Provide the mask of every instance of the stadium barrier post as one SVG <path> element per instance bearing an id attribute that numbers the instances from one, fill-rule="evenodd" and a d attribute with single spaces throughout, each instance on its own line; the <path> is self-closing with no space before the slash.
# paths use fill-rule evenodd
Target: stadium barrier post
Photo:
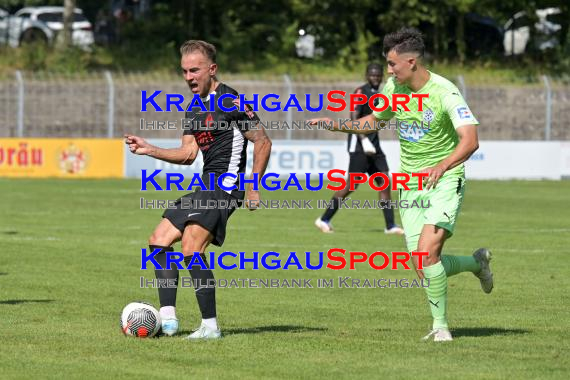
<path id="1" fill-rule="evenodd" d="M 545 133 L 545 140 L 548 141 L 551 139 L 551 119 L 552 97 L 552 93 L 549 79 L 547 75 L 542 75 L 543 82 L 545 86 L 546 98 L 546 110 Z"/>
<path id="2" fill-rule="evenodd" d="M 114 102 L 115 92 L 113 79 L 110 71 L 106 71 L 104 73 L 108 86 L 108 100 L 107 135 L 108 138 L 112 138 L 114 133 Z"/>
<path id="3" fill-rule="evenodd" d="M 458 83 L 460 88 L 460 90 L 464 99 L 467 100 L 467 91 L 465 83 L 464 78 L 462 75 L 458 75 L 457 78 Z"/>
<path id="4" fill-rule="evenodd" d="M 286 139 L 291 141 L 292 137 L 292 130 L 290 126 L 292 125 L 293 119 L 292 111 L 292 107 L 289 107 L 287 111 L 287 124 L 289 127 L 286 131 Z M 286 94 L 287 93 L 289 97 L 293 92 L 293 88 L 291 80 L 287 73 L 283 75 L 283 76 Z"/>
<path id="5" fill-rule="evenodd" d="M 25 102 L 24 93 L 24 81 L 22 73 L 19 69 L 15 73 L 17 83 L 18 91 L 18 95 L 17 118 L 17 136 L 21 138 L 23 137 L 24 129 L 24 100 Z"/>

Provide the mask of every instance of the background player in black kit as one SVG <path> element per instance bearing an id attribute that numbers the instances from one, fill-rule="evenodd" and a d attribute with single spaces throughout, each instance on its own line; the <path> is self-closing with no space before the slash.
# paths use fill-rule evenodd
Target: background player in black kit
<path id="1" fill-rule="evenodd" d="M 209 173 L 214 173 L 216 180 L 221 174 L 230 173 L 237 175 L 245 171 L 247 140 L 254 143 L 253 173 L 258 173 L 260 180 L 266 169 L 271 149 L 271 142 L 262 128 L 247 128 L 260 119 L 247 105 L 243 112 L 237 111 L 222 112 L 216 104 L 214 112 L 205 112 L 196 107 L 187 110 L 186 117 L 200 126 L 214 126 L 210 128 L 187 128 L 183 134 L 181 147 L 170 149 L 159 148 L 148 143 L 142 138 L 125 134 L 126 142 L 133 154 L 145 155 L 176 164 L 192 164 L 201 150 L 204 161 L 202 180 L 209 189 Z M 243 200 L 245 193 L 239 190 L 239 179 L 226 176 L 223 181 L 223 188 L 231 188 L 235 186 L 234 190 L 224 190 L 216 185 L 214 191 L 199 191 L 185 195 L 184 208 L 181 199 L 177 200 L 175 209 L 168 209 L 149 239 L 150 250 L 159 248 L 161 252 L 154 257 L 162 267 L 166 268 L 166 252 L 173 251 L 172 245 L 178 241 L 182 241 L 182 252 L 185 257 L 186 267 L 191 262 L 194 252 L 201 252 L 204 262 L 208 263 L 203 254 L 210 243 L 221 246 L 225 237 L 227 219 L 236 210 L 232 207 L 221 209 L 188 208 L 188 203 L 198 199 L 203 206 L 210 200 Z M 217 80 L 216 48 L 205 41 L 189 40 L 180 47 L 183 76 L 192 93 L 200 96 L 209 110 L 209 94 L 215 93 L 216 99 L 227 92 L 237 96 L 238 92 Z M 201 326 L 187 339 L 215 339 L 221 337 L 216 315 L 215 287 L 202 286 L 214 278 L 211 270 L 204 270 L 195 264 L 190 271 L 194 283 L 198 282 L 196 296 L 202 316 Z M 178 330 L 179 325 L 175 310 L 177 287 L 158 287 L 163 334 L 174 335 Z M 178 270 L 174 264 L 170 269 L 154 271 L 158 279 L 172 279 L 177 283 L 179 276 Z M 260 194 L 248 184 L 247 199 L 250 209 L 254 210 Z M 223 106 L 229 108 L 240 103 L 225 97 Z M 240 126 L 218 128 L 221 121 Z"/>
<path id="2" fill-rule="evenodd" d="M 375 173 L 380 172 L 387 174 L 389 170 L 385 156 L 380 147 L 379 140 L 377 131 L 369 134 L 348 134 L 348 150 L 350 157 L 348 173 L 367 173 L 371 175 Z M 374 63 L 367 65 L 366 74 L 367 83 L 359 87 L 355 90 L 355 94 L 362 94 L 366 95 L 368 99 L 379 91 L 379 87 L 383 77 L 383 69 L 381 65 Z M 315 225 L 323 232 L 328 233 L 333 233 L 333 228 L 330 222 L 339 207 L 340 200 L 346 198 L 350 193 L 348 181 L 345 188 L 335 193 L 332 198 L 333 207 L 326 210 L 324 214 L 315 221 Z M 383 212 L 386 225 L 385 234 L 404 234 L 403 229 L 395 224 L 394 217 L 394 211 L 390 208 L 384 208 Z M 355 120 L 372 113 L 371 107 L 367 103 L 356 107 L 355 112 L 351 112 L 351 120 Z M 380 200 L 387 201 L 391 200 L 390 186 L 379 193 Z M 382 186 L 382 180 L 378 177 L 376 180 L 378 186 Z"/>

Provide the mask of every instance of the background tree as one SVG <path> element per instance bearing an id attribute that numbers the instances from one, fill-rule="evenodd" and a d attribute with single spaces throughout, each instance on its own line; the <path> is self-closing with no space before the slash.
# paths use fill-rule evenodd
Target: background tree
<path id="1" fill-rule="evenodd" d="M 58 34 L 57 39 L 57 45 L 61 50 L 65 50 L 72 46 L 72 38 L 74 15 L 74 11 L 76 7 L 76 0 L 64 0 L 63 25 L 62 31 Z"/>

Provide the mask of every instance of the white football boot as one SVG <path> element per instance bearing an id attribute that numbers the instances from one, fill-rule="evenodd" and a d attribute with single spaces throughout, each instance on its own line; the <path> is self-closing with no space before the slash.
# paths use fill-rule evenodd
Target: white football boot
<path id="1" fill-rule="evenodd" d="M 399 235 L 403 235 L 404 233 L 404 229 L 397 225 L 395 225 L 390 228 L 390 229 L 385 228 L 384 233 L 389 235 L 392 234 Z"/>
<path id="2" fill-rule="evenodd" d="M 449 329 L 445 328 L 436 328 L 438 329 L 434 329 L 428 334 L 422 338 L 422 341 L 428 341 L 433 335 L 433 341 L 435 342 L 439 342 L 452 341 L 453 339 Z"/>
<path id="3" fill-rule="evenodd" d="M 185 339 L 190 340 L 213 339 L 220 339 L 222 335 L 221 336 L 221 331 L 218 329 L 213 329 L 209 327 L 204 324 L 201 324 L 201 326 L 191 334 L 186 337 Z"/>
<path id="4" fill-rule="evenodd" d="M 315 225 L 321 232 L 326 233 L 332 233 L 334 232 L 332 224 L 329 222 L 327 223 L 320 219 L 322 218 L 317 218 L 315 222 Z"/>

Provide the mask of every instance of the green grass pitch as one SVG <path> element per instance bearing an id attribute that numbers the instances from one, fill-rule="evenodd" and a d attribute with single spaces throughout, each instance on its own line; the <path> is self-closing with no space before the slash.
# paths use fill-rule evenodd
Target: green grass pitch
<path id="1" fill-rule="evenodd" d="M 484 295 L 475 277 L 467 272 L 449 279 L 449 319 L 455 340 L 449 344 L 419 343 L 432 322 L 423 289 L 356 289 L 352 288 L 310 289 L 218 289 L 218 314 L 224 337 L 221 341 L 189 342 L 181 339 L 200 323 L 199 313 L 192 289 L 179 289 L 178 312 L 183 334 L 170 338 L 146 339 L 125 338 L 119 330 L 120 311 L 130 301 L 145 300 L 159 306 L 155 289 L 140 289 L 139 276 L 153 277 L 152 271 L 140 271 L 140 251 L 160 217 L 161 210 L 139 210 L 139 197 L 173 199 L 180 195 L 174 192 L 139 192 L 139 180 L 28 180 L 0 179 L 0 338 L 0 378 L 278 378 L 282 379 L 397 378 L 479 379 L 568 378 L 570 343 L 568 329 L 570 325 L 570 182 L 532 181 L 469 181 L 456 235 L 446 243 L 446 253 L 467 255 L 480 246 L 490 247 L 494 254 L 495 289 L 491 295 Z M 231 217 L 224 251 L 317 251 L 337 247 L 368 252 L 406 250 L 402 237 L 383 235 L 384 222 L 380 210 L 341 210 L 334 219 L 336 233 L 328 236 L 317 231 L 312 222 L 323 210 L 239 210 Z M 318 271 L 278 270 L 215 271 L 216 278 L 337 278 L 342 275 L 357 278 L 415 278 L 411 270 L 375 271 L 361 264 L 355 271 L 322 269 Z M 331 191 L 265 192 L 261 195 L 266 199 L 329 199 Z M 377 199 L 373 191 L 363 187 L 353 194 L 354 199 Z"/>

